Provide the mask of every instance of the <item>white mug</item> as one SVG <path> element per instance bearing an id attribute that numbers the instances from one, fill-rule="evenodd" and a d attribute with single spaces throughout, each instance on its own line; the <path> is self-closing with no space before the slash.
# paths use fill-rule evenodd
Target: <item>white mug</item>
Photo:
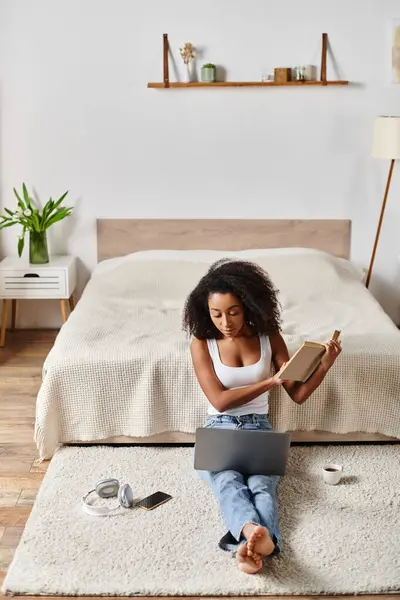
<path id="1" fill-rule="evenodd" d="M 325 482 L 331 485 L 336 485 L 340 480 L 343 474 L 343 468 L 340 464 L 328 464 L 324 466 L 322 470 L 323 478 Z"/>

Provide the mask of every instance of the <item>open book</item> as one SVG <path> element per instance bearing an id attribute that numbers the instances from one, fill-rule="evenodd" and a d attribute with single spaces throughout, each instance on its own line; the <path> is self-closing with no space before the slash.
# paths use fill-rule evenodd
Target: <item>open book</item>
<path id="1" fill-rule="evenodd" d="M 281 368 L 278 374 L 280 379 L 304 382 L 309 378 L 319 365 L 322 357 L 326 350 L 325 345 L 318 343 L 305 341 L 286 364 L 285 366 Z M 337 340 L 341 332 L 336 330 L 335 331 L 331 339 Z"/>

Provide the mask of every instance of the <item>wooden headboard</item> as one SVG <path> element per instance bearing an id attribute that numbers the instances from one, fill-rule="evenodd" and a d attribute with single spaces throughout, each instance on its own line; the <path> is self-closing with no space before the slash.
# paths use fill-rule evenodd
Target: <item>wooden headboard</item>
<path id="1" fill-rule="evenodd" d="M 302 220 L 232 219 L 228 220 L 200 219 L 97 219 L 97 249 L 98 261 L 125 255 L 136 251 L 158 249 L 200 249 L 237 250 L 263 248 L 296 247 L 312 248 L 322 250 L 339 257 L 349 258 L 350 248 L 350 228 L 351 224 L 349 220 L 307 219 Z"/>

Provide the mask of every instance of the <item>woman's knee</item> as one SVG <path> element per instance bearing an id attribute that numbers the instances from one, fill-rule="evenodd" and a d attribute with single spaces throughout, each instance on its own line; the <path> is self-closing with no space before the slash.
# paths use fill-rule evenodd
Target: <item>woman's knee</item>
<path id="1" fill-rule="evenodd" d="M 265 493 L 274 494 L 276 489 L 277 484 L 279 480 L 279 476 L 252 475 L 247 478 L 247 485 L 252 493 L 259 493 L 263 492 Z"/>
<path id="2" fill-rule="evenodd" d="M 213 478 L 213 482 L 221 489 L 231 486 L 231 485 L 244 484 L 244 476 L 240 473 L 236 471 L 232 470 L 227 470 L 225 471 L 217 472 L 212 474 Z"/>

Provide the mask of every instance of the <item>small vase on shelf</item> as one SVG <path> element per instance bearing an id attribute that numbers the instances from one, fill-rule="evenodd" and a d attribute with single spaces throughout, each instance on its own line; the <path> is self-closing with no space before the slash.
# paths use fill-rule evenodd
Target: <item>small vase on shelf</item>
<path id="1" fill-rule="evenodd" d="M 46 231 L 36 232 L 38 231 L 29 231 L 29 262 L 32 264 L 44 264 L 49 262 L 49 258 L 47 242 L 47 238 Z"/>
<path id="2" fill-rule="evenodd" d="M 195 57 L 195 50 L 191 42 L 187 42 L 179 49 L 185 65 L 185 73 L 184 71 L 185 83 L 190 83 L 191 81 L 190 61 Z"/>
<path id="3" fill-rule="evenodd" d="M 191 77 L 190 64 L 188 63 L 186 64 L 185 75 L 185 83 L 190 83 L 191 81 Z"/>

